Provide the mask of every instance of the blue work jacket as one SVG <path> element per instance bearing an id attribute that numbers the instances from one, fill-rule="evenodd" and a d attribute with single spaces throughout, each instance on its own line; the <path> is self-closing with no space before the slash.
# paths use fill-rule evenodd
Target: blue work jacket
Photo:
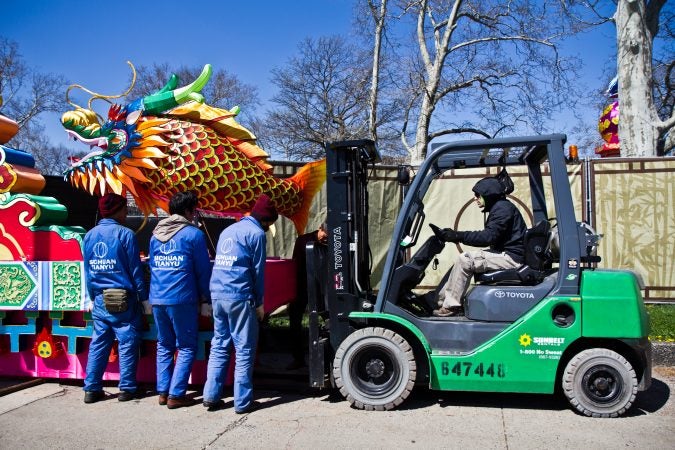
<path id="1" fill-rule="evenodd" d="M 196 303 L 200 301 L 210 303 L 209 280 L 211 273 L 211 265 L 204 233 L 194 226 L 186 225 L 164 242 L 154 234 L 150 241 L 150 253 L 149 262 L 151 274 L 150 294 L 149 298 L 152 305 L 172 305 Z"/>
<path id="2" fill-rule="evenodd" d="M 263 304 L 264 270 L 266 258 L 266 235 L 260 223 L 251 216 L 246 216 L 236 223 L 223 230 L 218 241 L 217 252 L 210 283 L 210 287 L 212 299 L 249 300 L 253 301 L 255 308 Z"/>
<path id="3" fill-rule="evenodd" d="M 147 291 L 140 260 L 139 248 L 135 234 L 128 228 L 109 218 L 104 218 L 85 235 L 83 257 L 87 289 L 90 299 L 95 302 L 95 305 L 102 306 L 102 293 L 105 288 L 119 288 L 128 290 L 131 300 L 145 301 L 147 297 Z M 131 310 L 135 305 L 129 305 Z"/>

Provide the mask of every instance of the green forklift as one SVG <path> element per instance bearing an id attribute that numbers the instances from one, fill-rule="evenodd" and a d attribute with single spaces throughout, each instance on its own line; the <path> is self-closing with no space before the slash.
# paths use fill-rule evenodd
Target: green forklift
<path id="1" fill-rule="evenodd" d="M 392 235 L 378 292 L 371 287 L 371 259 L 368 238 L 368 175 L 380 156 L 371 140 L 337 142 L 327 146 L 327 222 L 329 235 L 326 271 L 319 274 L 313 265 L 308 263 L 309 329 L 309 374 L 311 387 L 336 387 L 354 408 L 369 410 L 390 410 L 404 402 L 416 384 L 435 390 L 553 394 L 558 387 L 577 411 L 591 417 L 618 417 L 632 406 L 638 391 L 647 389 L 651 382 L 651 344 L 648 338 L 649 321 L 641 293 L 641 278 L 629 270 L 598 269 L 597 245 L 599 237 L 590 226 L 576 219 L 564 153 L 565 135 L 547 135 L 445 143 L 432 149 L 409 185 Z M 488 173 L 488 167 L 503 181 L 506 193 L 510 192 L 508 170 L 516 170 L 528 179 L 530 193 L 518 191 L 518 196 L 527 198 L 531 225 L 524 238 L 525 262 L 520 268 L 477 274 L 464 300 L 464 316 L 433 317 L 438 291 L 449 274 L 434 286 L 425 285 L 425 273 L 437 266 L 437 258 L 447 244 L 428 231 L 429 222 L 425 213 L 426 194 L 437 182 L 462 176 L 463 171 Z M 312 244 L 306 248 L 308 261 L 316 256 Z M 400 181 L 405 185 L 410 172 L 399 171 Z M 444 195 L 467 195 L 450 191 Z M 452 223 L 450 216 L 442 227 Z"/>

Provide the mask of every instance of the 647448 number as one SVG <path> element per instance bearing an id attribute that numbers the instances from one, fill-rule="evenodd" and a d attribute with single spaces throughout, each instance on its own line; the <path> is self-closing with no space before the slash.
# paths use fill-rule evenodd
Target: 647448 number
<path id="1" fill-rule="evenodd" d="M 448 376 L 451 373 L 457 376 L 469 376 L 472 374 L 482 377 L 493 377 L 504 378 L 506 375 L 505 367 L 503 363 L 482 363 L 475 364 L 471 362 L 457 362 L 450 369 L 450 364 L 444 361 L 441 365 L 441 369 L 442 375 Z"/>

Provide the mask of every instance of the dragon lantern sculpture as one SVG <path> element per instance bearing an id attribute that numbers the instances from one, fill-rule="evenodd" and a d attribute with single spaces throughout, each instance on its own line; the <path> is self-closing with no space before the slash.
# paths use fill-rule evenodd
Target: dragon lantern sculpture
<path id="1" fill-rule="evenodd" d="M 272 199 L 279 212 L 293 221 L 300 234 L 305 228 L 312 199 L 326 179 L 325 161 L 311 162 L 304 166 L 292 178 L 280 179 L 272 176 L 272 168 L 266 161 L 269 155 L 256 145 L 255 135 L 234 120 L 239 107 L 229 110 L 208 106 L 199 92 L 209 80 L 212 69 L 207 64 L 197 79 L 189 85 L 178 88 L 178 78 L 174 74 L 161 90 L 122 106 L 112 104 L 104 123 L 91 108 L 92 101 L 98 99 L 109 100 L 127 95 L 133 86 L 137 74 L 131 64 L 133 75 L 132 85 L 125 93 L 115 96 L 106 96 L 94 93 L 79 85 L 70 86 L 66 95 L 68 102 L 77 109 L 62 114 L 62 124 L 71 137 L 98 149 L 73 162 L 65 176 L 73 185 L 95 195 L 113 192 L 123 195 L 129 192 L 144 215 L 155 214 L 158 207 L 168 212 L 168 201 L 175 192 L 190 190 L 195 191 L 199 197 L 198 208 L 211 212 L 249 212 L 259 195 L 265 193 Z M 93 95 L 86 109 L 68 100 L 68 93 L 75 86 Z"/>

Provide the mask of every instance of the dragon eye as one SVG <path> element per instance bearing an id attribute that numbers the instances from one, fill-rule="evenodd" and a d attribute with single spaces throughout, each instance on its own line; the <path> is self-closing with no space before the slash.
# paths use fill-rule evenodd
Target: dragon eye
<path id="1" fill-rule="evenodd" d="M 113 136 L 110 139 L 110 143 L 116 147 L 121 148 L 125 147 L 127 143 L 128 139 L 127 133 L 123 130 L 118 129 L 114 129 L 112 132 Z"/>

